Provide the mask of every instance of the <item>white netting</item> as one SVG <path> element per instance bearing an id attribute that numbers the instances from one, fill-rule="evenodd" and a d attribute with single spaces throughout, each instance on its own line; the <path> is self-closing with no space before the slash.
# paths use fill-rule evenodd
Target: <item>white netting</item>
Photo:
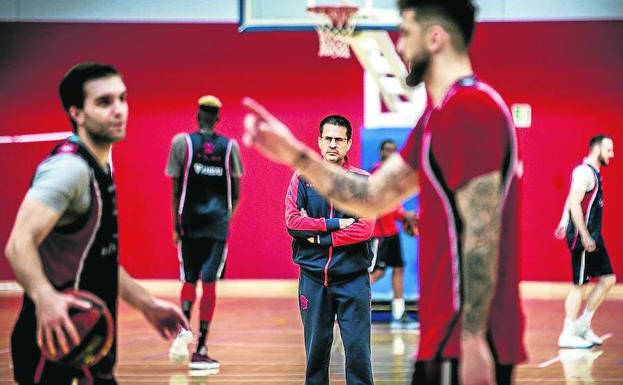
<path id="1" fill-rule="evenodd" d="M 323 57 L 340 58 L 350 58 L 350 39 L 353 35 L 355 31 L 355 20 L 350 17 L 357 11 L 357 7 L 351 6 L 325 6 L 323 7 L 315 7 L 307 9 L 311 12 L 326 16 L 325 20 L 321 20 L 315 27 L 319 38 L 319 56 Z"/>

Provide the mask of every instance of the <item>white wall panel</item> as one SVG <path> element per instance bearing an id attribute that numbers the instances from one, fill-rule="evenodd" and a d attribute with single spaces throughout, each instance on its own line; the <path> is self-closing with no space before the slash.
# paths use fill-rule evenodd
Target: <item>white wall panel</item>
<path id="1" fill-rule="evenodd" d="M 0 20 L 5 21 L 133 21 L 156 22 L 238 22 L 238 14 L 239 0 L 54 0 L 0 0 Z M 478 18 L 483 21 L 514 20 L 578 20 L 623 19 L 623 0 L 474 0 L 480 9 Z M 270 1 L 266 4 L 279 4 L 280 10 L 299 6 L 298 2 L 291 0 Z M 242 0 L 250 2 L 255 0 Z"/>
<path id="2" fill-rule="evenodd" d="M 238 22 L 238 0 L 232 0 L 81 0 L 0 0 L 0 20 L 49 21 L 111 21 L 180 22 Z M 4 6 L 5 3 L 14 3 L 12 7 Z"/>

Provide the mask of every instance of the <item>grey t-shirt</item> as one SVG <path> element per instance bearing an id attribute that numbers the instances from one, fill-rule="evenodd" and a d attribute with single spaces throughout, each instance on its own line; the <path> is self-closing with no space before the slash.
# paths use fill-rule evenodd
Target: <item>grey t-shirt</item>
<path id="1" fill-rule="evenodd" d="M 64 153 L 47 158 L 38 166 L 31 186 L 26 196 L 34 198 L 58 212 L 63 214 L 56 226 L 66 225 L 73 222 L 86 213 L 90 206 L 91 201 L 90 182 L 90 168 L 85 160 L 76 154 Z"/>
<path id="2" fill-rule="evenodd" d="M 172 141 L 168 161 L 166 167 L 165 174 L 170 177 L 179 177 L 183 174 L 184 162 L 187 151 L 187 145 L 184 132 L 179 134 L 175 135 Z M 230 161 L 232 178 L 240 178 L 243 173 L 242 164 L 240 156 L 240 152 L 236 141 L 232 140 L 231 156 Z"/>

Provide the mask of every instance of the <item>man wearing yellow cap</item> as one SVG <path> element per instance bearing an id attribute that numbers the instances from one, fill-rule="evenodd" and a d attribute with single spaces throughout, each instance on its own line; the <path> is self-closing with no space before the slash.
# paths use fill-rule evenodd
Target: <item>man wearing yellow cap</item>
<path id="1" fill-rule="evenodd" d="M 218 98 L 208 94 L 198 100 L 198 131 L 191 133 L 180 133 L 173 138 L 166 170 L 167 176 L 173 177 L 173 213 L 175 226 L 173 235 L 181 258 L 181 279 L 183 283 L 180 297 L 184 314 L 190 319 L 193 304 L 196 298 L 196 283 L 201 278 L 202 292 L 199 308 L 199 339 L 196 351 L 189 362 L 190 369 L 219 369 L 220 363 L 208 355 L 206 340 L 216 304 L 215 283 L 222 273 L 225 263 L 227 248 L 226 244 L 231 216 L 238 204 L 242 169 L 238 145 L 236 141 L 214 132 L 215 125 L 219 120 L 219 114 L 222 104 Z M 188 359 L 188 345 L 192 339 L 192 333 L 183 330 L 170 348 L 170 358 L 175 361 L 184 361 Z"/>

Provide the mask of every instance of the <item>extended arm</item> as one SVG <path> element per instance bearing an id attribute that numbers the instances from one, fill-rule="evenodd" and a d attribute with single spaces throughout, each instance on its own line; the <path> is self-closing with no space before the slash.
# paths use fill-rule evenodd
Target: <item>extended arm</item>
<path id="1" fill-rule="evenodd" d="M 321 160 L 320 156 L 295 138 L 286 126 L 252 99 L 247 98 L 242 102 L 252 111 L 245 119 L 245 130 L 244 139 L 246 144 L 254 146 L 269 158 L 299 170 L 306 179 L 313 184 L 319 193 L 330 198 L 339 208 L 358 217 L 373 217 L 388 211 L 397 206 L 406 198 L 416 193 L 419 189 L 417 174 L 400 156 L 395 154 L 382 165 L 369 179 L 349 173 L 337 166 Z"/>
<path id="2" fill-rule="evenodd" d="M 185 317 L 179 308 L 175 305 L 171 303 L 152 296 L 149 292 L 140 285 L 127 273 L 123 267 L 120 267 L 119 274 L 119 289 L 121 298 L 129 304 L 142 312 L 145 317 L 160 334 L 163 338 L 170 338 L 175 337 L 181 328 L 189 329 L 188 323 Z"/>

